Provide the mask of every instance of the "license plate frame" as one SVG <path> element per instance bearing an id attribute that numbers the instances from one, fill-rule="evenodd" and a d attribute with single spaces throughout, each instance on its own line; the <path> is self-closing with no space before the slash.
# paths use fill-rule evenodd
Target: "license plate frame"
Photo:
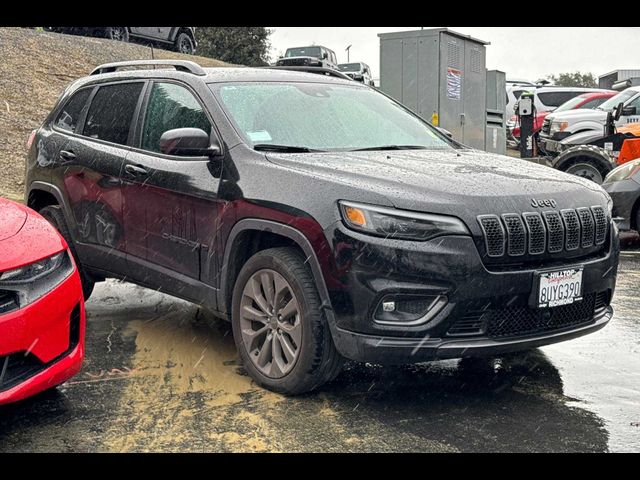
<path id="1" fill-rule="evenodd" d="M 583 300 L 584 292 L 584 265 L 544 270 L 535 272 L 534 288 L 532 289 L 531 302 L 534 307 L 538 309 L 547 309 L 577 303 Z"/>

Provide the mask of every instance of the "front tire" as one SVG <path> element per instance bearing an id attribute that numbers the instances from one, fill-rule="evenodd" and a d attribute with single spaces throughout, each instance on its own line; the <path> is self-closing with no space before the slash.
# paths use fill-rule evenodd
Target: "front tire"
<path id="1" fill-rule="evenodd" d="M 67 243 L 72 254 L 75 262 L 78 269 L 82 285 L 84 299 L 88 300 L 92 293 L 96 282 L 89 276 L 80 263 L 63 213 L 61 207 L 57 205 L 53 205 L 45 207 L 39 211 L 40 215 L 42 216 L 58 230 Z"/>
<path id="2" fill-rule="evenodd" d="M 289 248 L 275 248 L 260 252 L 250 258 L 240 271 L 234 289 L 232 303 L 232 324 L 235 343 L 245 368 L 249 374 L 260 386 L 278 393 L 296 395 L 309 392 L 337 376 L 343 364 L 343 359 L 335 348 L 313 277 L 302 256 L 296 250 Z"/>

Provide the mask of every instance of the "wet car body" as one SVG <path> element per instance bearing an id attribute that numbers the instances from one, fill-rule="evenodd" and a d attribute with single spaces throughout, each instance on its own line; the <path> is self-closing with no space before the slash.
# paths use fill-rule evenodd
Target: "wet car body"
<path id="1" fill-rule="evenodd" d="M 143 93 L 152 82 L 168 81 L 186 86 L 204 105 L 222 149 L 216 158 L 175 159 L 141 150 L 133 140 L 126 145 L 110 145 L 50 127 L 61 106 L 46 120 L 28 156 L 28 203 L 38 207 L 52 200 L 64 206 L 81 263 L 96 277 L 119 277 L 198 303 L 229 319 L 231 315 L 231 294 L 236 274 L 251 255 L 264 247 L 295 246 L 306 256 L 336 348 L 346 358 L 379 363 L 407 363 L 440 358 L 480 355 L 531 348 L 583 335 L 604 327 L 613 314 L 610 304 L 615 287 L 619 249 L 616 228 L 611 224 L 609 198 L 600 186 L 532 163 L 515 166 L 511 159 L 454 146 L 441 151 L 404 151 L 282 153 L 254 151 L 239 133 L 220 104 L 219 88 L 234 82 L 295 82 L 367 88 L 349 81 L 296 72 L 246 69 L 210 69 L 200 76 L 185 72 L 147 71 L 108 73 L 76 81 L 59 104 L 79 89 L 120 82 L 141 82 Z M 467 233 L 441 236 L 422 242 L 366 234 L 349 228 L 340 214 L 339 200 L 404 212 L 422 212 L 453 217 L 464 224 Z M 557 309 L 537 309 L 534 298 L 540 273 L 570 268 L 583 268 L 583 300 Z M 81 198 L 102 204 L 121 237 L 108 243 L 87 235 L 76 212 Z M 70 141 L 86 147 L 88 154 L 60 164 L 59 151 Z M 74 196 L 66 186 L 72 177 L 110 188 L 109 196 L 89 185 Z M 392 315 L 383 306 L 390 297 L 407 309 Z M 489 239 L 485 219 L 502 231 Z M 141 120 L 134 120 L 130 139 L 134 139 Z M 584 212 L 585 228 L 581 228 L 577 210 Z M 135 178 L 136 168 L 145 170 L 143 178 Z M 535 217 L 535 224 L 525 224 L 527 216 Z M 524 325 L 512 319 L 525 318 Z"/>
<path id="2" fill-rule="evenodd" d="M 637 231 L 640 229 L 639 219 L 640 203 L 640 161 L 636 160 L 624 164 L 613 171 L 605 180 L 603 187 L 611 197 L 613 201 L 613 217 L 618 226 L 619 230 L 624 231 L 634 230 Z M 622 170 L 626 172 L 622 175 L 618 176 L 616 173 Z"/>
<path id="3" fill-rule="evenodd" d="M 41 216 L 27 208 L 16 203 L 0 199 L 0 250 L 2 254 L 0 258 L 0 404 L 18 401 L 60 384 L 76 374 L 80 369 L 84 354 L 84 333 L 85 313 L 79 277 L 66 243 L 54 228 Z M 50 258 L 59 258 L 59 262 L 55 268 L 35 274 L 17 280 L 21 274 L 25 275 L 36 266 Z"/>

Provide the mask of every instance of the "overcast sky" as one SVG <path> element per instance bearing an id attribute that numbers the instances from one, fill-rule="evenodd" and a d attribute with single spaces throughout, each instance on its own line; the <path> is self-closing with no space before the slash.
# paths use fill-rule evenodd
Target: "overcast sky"
<path id="1" fill-rule="evenodd" d="M 640 27 L 447 27 L 458 32 L 491 42 L 487 49 L 487 68 L 505 71 L 508 78 L 519 78 L 535 80 L 557 73 L 579 71 L 590 72 L 598 76 L 616 69 L 640 68 Z M 370 65 L 375 78 L 379 77 L 379 33 L 420 29 L 422 27 L 268 27 L 275 30 L 271 37 L 273 59 L 290 47 L 305 46 L 311 44 L 320 44 L 335 50 L 339 63 L 347 63 L 345 48 L 351 43 L 351 61 L 362 61 Z"/>

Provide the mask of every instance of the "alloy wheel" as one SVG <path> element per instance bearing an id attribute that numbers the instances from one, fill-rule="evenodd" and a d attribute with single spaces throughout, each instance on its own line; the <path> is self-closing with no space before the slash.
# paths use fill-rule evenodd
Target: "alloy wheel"
<path id="1" fill-rule="evenodd" d="M 302 339 L 302 331 L 300 306 L 291 286 L 282 275 L 273 270 L 263 269 L 253 274 L 244 287 L 240 307 L 240 326 L 243 344 L 254 366 L 264 375 L 271 378 L 282 378 L 290 372 L 299 357 Z"/>

